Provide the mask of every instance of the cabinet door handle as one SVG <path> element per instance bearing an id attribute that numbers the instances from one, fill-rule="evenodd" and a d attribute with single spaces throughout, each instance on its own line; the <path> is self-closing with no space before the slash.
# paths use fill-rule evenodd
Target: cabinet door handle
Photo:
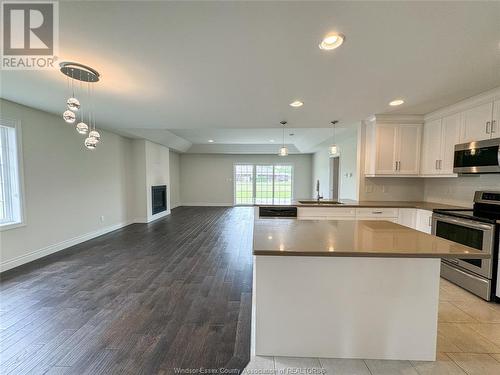
<path id="1" fill-rule="evenodd" d="M 496 120 L 493 120 L 491 124 L 491 133 L 495 133 L 496 131 Z"/>
<path id="2" fill-rule="evenodd" d="M 401 168 L 401 161 L 398 161 L 398 169 L 400 172 Z"/>
<path id="3" fill-rule="evenodd" d="M 384 212 L 380 211 L 372 211 L 372 214 L 381 214 Z"/>
<path id="4" fill-rule="evenodd" d="M 439 164 L 439 170 L 443 169 L 442 168 L 442 161 L 440 158 L 439 162 L 438 166 Z"/>
<path id="5" fill-rule="evenodd" d="M 435 169 L 438 170 L 439 168 L 439 160 L 436 160 L 435 163 Z"/>
<path id="6" fill-rule="evenodd" d="M 491 130 L 490 129 L 490 121 L 486 122 L 486 133 L 489 134 L 490 134 Z"/>

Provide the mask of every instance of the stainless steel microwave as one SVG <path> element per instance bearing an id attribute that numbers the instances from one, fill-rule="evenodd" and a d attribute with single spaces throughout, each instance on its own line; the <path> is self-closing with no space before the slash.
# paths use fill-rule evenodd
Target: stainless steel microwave
<path id="1" fill-rule="evenodd" d="M 498 138 L 455 145 L 454 158 L 454 165 L 453 169 L 454 173 L 472 174 L 487 173 L 500 173 L 500 138 Z"/>

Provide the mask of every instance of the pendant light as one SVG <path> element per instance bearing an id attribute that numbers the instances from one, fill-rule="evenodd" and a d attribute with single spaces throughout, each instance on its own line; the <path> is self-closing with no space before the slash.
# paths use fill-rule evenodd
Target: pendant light
<path id="1" fill-rule="evenodd" d="M 278 155 L 281 156 L 287 156 L 288 154 L 288 149 L 285 145 L 285 127 L 287 123 L 286 121 L 282 121 L 279 123 L 283 126 L 282 137 L 282 146 L 279 150 Z"/>
<path id="2" fill-rule="evenodd" d="M 66 101 L 67 110 L 63 114 L 63 119 L 68 123 L 72 124 L 77 122 L 75 128 L 77 133 L 88 136 L 84 140 L 85 147 L 89 150 L 94 150 L 99 142 L 101 137 L 99 132 L 96 129 L 95 112 L 93 96 L 93 84 L 99 81 L 100 74 L 92 68 L 75 62 L 62 62 L 60 65 L 60 71 L 68 77 L 68 91 L 70 91 L 70 96 Z M 75 93 L 75 80 L 80 82 L 80 91 L 79 93 L 83 95 L 85 91 L 82 87 L 82 83 L 87 83 L 87 94 L 83 104 L 79 101 L 83 98 L 78 99 Z M 84 114 L 87 114 L 87 124 L 84 120 Z"/>
<path id="3" fill-rule="evenodd" d="M 338 147 L 335 142 L 335 127 L 338 122 L 337 120 L 333 120 L 335 121 L 331 121 L 333 133 L 333 143 L 330 145 L 329 150 L 329 154 L 332 155 L 337 155 L 338 153 Z"/>
<path id="4" fill-rule="evenodd" d="M 89 130 L 89 126 L 84 121 L 84 113 L 83 109 L 79 112 L 80 118 L 80 122 L 78 122 L 75 128 L 78 133 L 82 135 L 84 135 L 88 134 Z M 80 88 L 83 93 L 82 83 L 81 79 L 80 81 Z M 87 91 L 87 99 L 90 100 L 90 95 Z M 69 100 L 68 98 L 68 103 L 73 99 L 77 100 L 76 98 L 71 98 Z M 90 116 L 90 109 L 86 115 Z M 80 108 L 80 104 L 78 100 L 78 108 L 79 109 Z M 69 103 L 68 105 L 69 108 Z"/>

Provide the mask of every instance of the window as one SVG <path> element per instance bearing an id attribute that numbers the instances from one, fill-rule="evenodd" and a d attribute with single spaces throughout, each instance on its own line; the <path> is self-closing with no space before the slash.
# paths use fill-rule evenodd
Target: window
<path id="1" fill-rule="evenodd" d="M 0 226 L 4 227 L 8 225 L 17 224 L 22 222 L 21 207 L 20 180 L 17 140 L 17 131 L 15 122 L 4 120 L 0 120 Z"/>
<path id="2" fill-rule="evenodd" d="M 292 165 L 265 165 L 239 164 L 234 166 L 234 196 L 236 205 L 265 204 L 290 204 L 292 200 L 293 171 Z"/>

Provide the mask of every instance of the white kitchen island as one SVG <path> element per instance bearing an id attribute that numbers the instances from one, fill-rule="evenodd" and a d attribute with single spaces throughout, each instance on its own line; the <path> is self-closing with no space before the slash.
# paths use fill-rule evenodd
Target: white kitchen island
<path id="1" fill-rule="evenodd" d="M 255 355 L 275 356 L 421 360 L 435 360 L 436 352 L 440 257 L 468 258 L 480 258 L 485 257 L 477 250 L 386 221 L 304 221 L 293 219 L 256 219 L 254 229 L 254 315 Z"/>

